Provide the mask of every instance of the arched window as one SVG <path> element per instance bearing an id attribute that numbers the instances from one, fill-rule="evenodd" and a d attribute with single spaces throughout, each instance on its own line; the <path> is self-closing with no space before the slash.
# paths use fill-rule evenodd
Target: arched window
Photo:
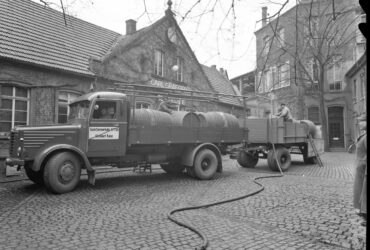
<path id="1" fill-rule="evenodd" d="M 70 102 L 79 96 L 81 95 L 75 92 L 65 91 L 59 91 L 58 100 L 58 123 L 66 123 L 70 111 L 69 104 Z"/>
<path id="2" fill-rule="evenodd" d="M 313 106 L 308 108 L 308 120 L 309 120 L 316 124 L 317 125 L 321 124 L 320 120 L 319 111 L 319 107 L 317 106 Z"/>
<path id="3" fill-rule="evenodd" d="M 27 125 L 29 118 L 29 90 L 26 88 L 15 86 L 8 85 L 4 85 L 0 87 L 0 134 L 6 135 L 14 126 L 21 125 Z"/>

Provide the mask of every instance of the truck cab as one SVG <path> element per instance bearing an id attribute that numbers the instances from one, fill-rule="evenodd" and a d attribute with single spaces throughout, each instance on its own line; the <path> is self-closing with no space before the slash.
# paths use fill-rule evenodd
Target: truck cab
<path id="1" fill-rule="evenodd" d="M 55 193 L 64 193 L 73 190 L 77 184 L 80 178 L 81 168 L 86 168 L 89 176 L 89 182 L 94 183 L 95 179 L 94 174 L 94 170 L 91 166 L 93 162 L 101 162 L 108 163 L 122 157 L 126 151 L 126 146 L 129 117 L 129 103 L 125 94 L 113 92 L 94 92 L 83 95 L 74 100 L 70 105 L 70 113 L 66 124 L 59 125 L 37 126 L 20 126 L 13 129 L 10 134 L 10 140 L 9 157 L 5 160 L 6 165 L 18 167 L 24 166 L 25 171 L 30 180 L 40 185 L 44 185 L 51 191 Z"/>

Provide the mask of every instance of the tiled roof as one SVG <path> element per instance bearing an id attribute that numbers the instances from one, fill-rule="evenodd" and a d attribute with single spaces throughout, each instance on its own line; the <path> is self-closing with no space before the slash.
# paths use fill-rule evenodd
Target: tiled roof
<path id="1" fill-rule="evenodd" d="M 89 69 L 89 57 L 103 57 L 120 36 L 120 34 L 76 18 L 66 15 L 66 26 L 63 13 L 29 0 L 0 0 L 0 58 L 6 58 L 56 69 L 69 71 L 81 74 L 90 75 L 94 75 Z"/>
<path id="2" fill-rule="evenodd" d="M 232 83 L 222 74 L 215 68 L 210 67 L 203 65 L 202 66 L 202 67 L 211 85 L 215 91 L 221 94 L 237 95 L 236 94 L 234 90 L 233 91 Z M 227 104 L 231 105 L 242 106 L 242 104 L 237 97 L 225 96 L 224 97 L 220 97 L 220 101 Z"/>

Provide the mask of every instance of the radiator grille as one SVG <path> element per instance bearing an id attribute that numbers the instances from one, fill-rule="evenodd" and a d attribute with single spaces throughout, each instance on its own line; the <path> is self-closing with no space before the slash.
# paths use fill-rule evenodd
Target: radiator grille
<path id="1" fill-rule="evenodd" d="M 16 141 L 19 139 L 18 132 L 12 131 L 10 135 L 10 140 L 9 151 L 9 155 L 12 157 L 16 157 L 16 152 L 17 148 L 16 150 L 17 145 Z"/>

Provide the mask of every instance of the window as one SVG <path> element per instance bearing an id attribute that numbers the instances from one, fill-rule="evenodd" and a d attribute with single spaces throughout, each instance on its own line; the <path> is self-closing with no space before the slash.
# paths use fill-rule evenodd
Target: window
<path id="1" fill-rule="evenodd" d="M 136 102 L 135 108 L 138 109 L 149 109 L 151 105 L 150 103 L 140 102 Z"/>
<path id="2" fill-rule="evenodd" d="M 278 30 L 278 37 L 280 46 L 285 46 L 285 41 L 284 32 L 284 28 L 282 28 Z"/>
<path id="3" fill-rule="evenodd" d="M 58 123 L 66 123 L 67 121 L 67 117 L 69 116 L 70 110 L 69 103 L 79 96 L 78 94 L 64 91 L 60 91 L 59 93 L 58 100 Z"/>
<path id="4" fill-rule="evenodd" d="M 339 82 L 331 83 L 329 85 L 329 91 L 334 92 L 343 90 L 342 89 L 342 82 L 338 81 Z"/>
<path id="5" fill-rule="evenodd" d="M 164 63 L 164 55 L 162 51 L 156 50 L 155 51 L 154 69 L 154 74 L 158 75 L 159 76 L 164 76 L 163 67 L 164 69 L 163 61 Z"/>
<path id="6" fill-rule="evenodd" d="M 270 42 L 271 42 L 269 37 L 267 36 L 263 38 L 263 50 L 262 55 L 265 56 L 267 55 L 269 50 L 270 50 Z"/>
<path id="7" fill-rule="evenodd" d="M 308 73 L 310 76 L 310 77 L 314 83 L 317 83 L 318 81 L 318 75 L 319 77 L 318 72 L 319 74 L 318 69 L 317 61 L 313 58 L 312 58 L 308 61 L 307 65 L 307 69 Z"/>
<path id="8" fill-rule="evenodd" d="M 183 80 L 183 62 L 182 58 L 178 57 L 177 56 L 176 63 L 177 67 L 178 65 L 178 70 L 174 72 L 176 72 L 176 80 L 182 82 Z"/>
<path id="9" fill-rule="evenodd" d="M 271 73 L 272 83 L 272 89 L 276 89 L 278 81 L 277 74 L 277 68 L 275 67 L 271 67 L 270 69 Z"/>
<path id="10" fill-rule="evenodd" d="M 14 126 L 21 125 L 28 125 L 29 100 L 29 92 L 26 88 L 9 86 L 5 85 L 0 87 L 0 133 L 8 133 Z"/>
<path id="11" fill-rule="evenodd" d="M 309 107 L 308 110 L 308 120 L 312 121 L 313 123 L 317 125 L 321 124 L 320 122 L 319 111 L 319 107 L 317 106 L 312 106 L 314 107 Z"/>
<path id="12" fill-rule="evenodd" d="M 270 70 L 266 71 L 265 70 L 266 82 L 265 80 L 266 84 L 265 89 L 266 92 L 270 92 L 271 91 L 273 86 L 272 71 Z"/>
<path id="13" fill-rule="evenodd" d="M 353 81 L 353 94 L 352 95 L 354 103 L 355 102 L 357 102 L 357 86 L 356 85 L 357 83 L 355 78 Z"/>
<path id="14" fill-rule="evenodd" d="M 105 120 L 116 119 L 116 102 L 110 101 L 97 101 L 94 106 L 93 119 L 100 119 Z"/>
<path id="15" fill-rule="evenodd" d="M 342 73 L 343 75 L 342 68 L 342 62 L 340 61 L 334 61 L 330 68 L 328 70 L 327 74 L 329 86 L 329 91 L 341 91 L 342 89 Z"/>
<path id="16" fill-rule="evenodd" d="M 280 87 L 285 87 L 290 85 L 290 66 L 288 61 L 287 63 L 279 65 L 277 69 L 278 78 L 278 82 L 277 87 L 282 88 Z"/>
<path id="17" fill-rule="evenodd" d="M 264 73 L 263 75 L 262 72 L 259 72 L 257 76 L 256 83 L 256 87 L 257 93 L 263 93 L 265 90 L 266 81 L 266 77 Z"/>

